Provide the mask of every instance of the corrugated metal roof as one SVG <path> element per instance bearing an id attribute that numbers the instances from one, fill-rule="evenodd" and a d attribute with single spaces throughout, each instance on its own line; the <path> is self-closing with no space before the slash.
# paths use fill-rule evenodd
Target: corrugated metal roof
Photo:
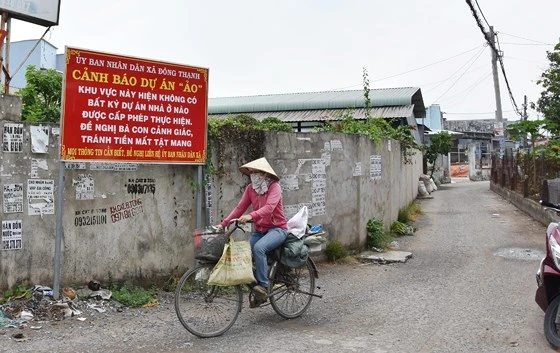
<path id="1" fill-rule="evenodd" d="M 343 119 L 343 114 L 349 109 L 321 109 L 317 110 L 278 111 L 247 113 L 258 120 L 262 120 L 268 117 L 274 117 L 286 123 L 297 122 L 307 122 L 328 121 L 339 120 Z M 406 118 L 412 116 L 414 107 L 413 105 L 405 105 L 401 106 L 389 107 L 370 108 L 370 117 L 391 118 Z M 366 108 L 351 109 L 351 112 L 355 119 L 365 119 L 366 113 Z M 223 118 L 237 114 L 210 114 L 210 118 Z"/>
<path id="2" fill-rule="evenodd" d="M 234 97 L 210 98 L 208 104 L 208 114 L 225 114 L 292 111 L 336 109 L 359 108 L 365 108 L 364 90 L 347 90 L 342 91 L 314 92 Z M 425 116 L 425 109 L 420 87 L 404 87 L 399 88 L 371 89 L 369 96 L 372 107 L 384 107 L 414 105 L 414 112 L 416 117 Z"/>

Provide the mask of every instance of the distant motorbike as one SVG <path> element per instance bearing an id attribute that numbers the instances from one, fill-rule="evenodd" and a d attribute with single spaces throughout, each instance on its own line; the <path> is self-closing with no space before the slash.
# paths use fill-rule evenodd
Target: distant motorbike
<path id="1" fill-rule="evenodd" d="M 558 222 L 551 222 L 548 226 L 546 232 L 546 256 L 542 259 L 536 275 L 537 289 L 535 296 L 535 301 L 545 313 L 544 324 L 544 331 L 546 338 L 551 345 L 556 348 L 560 348 L 560 313 L 559 309 L 560 303 L 560 226 Z M 560 214 L 560 208 L 556 207 L 549 207 L 556 210 L 557 214 Z"/>

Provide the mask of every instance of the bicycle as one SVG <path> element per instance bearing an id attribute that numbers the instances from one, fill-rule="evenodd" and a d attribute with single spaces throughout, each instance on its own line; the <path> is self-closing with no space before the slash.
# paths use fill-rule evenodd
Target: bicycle
<path id="1" fill-rule="evenodd" d="M 215 337 L 223 334 L 232 327 L 242 309 L 243 303 L 243 285 L 249 290 L 249 302 L 251 307 L 262 307 L 270 304 L 276 313 L 287 319 L 297 318 L 307 311 L 314 297 L 323 298 L 315 293 L 315 281 L 318 277 L 317 267 L 309 256 L 306 264 L 299 268 L 289 268 L 282 263 L 273 250 L 269 255 L 269 285 L 267 289 L 267 303 L 256 303 L 252 288 L 255 284 L 250 284 L 230 286 L 216 286 L 207 284 L 210 273 L 218 261 L 221 251 L 217 258 L 203 258 L 198 265 L 186 272 L 179 281 L 175 293 L 174 303 L 177 316 L 182 325 L 192 334 L 202 338 Z M 236 229 L 242 229 L 236 219 L 230 222 L 227 229 L 234 223 L 234 227 L 224 233 L 219 244 L 225 244 Z"/>

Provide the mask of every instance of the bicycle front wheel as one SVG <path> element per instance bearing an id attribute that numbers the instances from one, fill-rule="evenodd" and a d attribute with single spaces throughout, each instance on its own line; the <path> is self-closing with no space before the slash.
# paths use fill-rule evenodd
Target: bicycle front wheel
<path id="1" fill-rule="evenodd" d="M 290 268 L 277 261 L 271 269 L 269 285 L 269 292 L 271 307 L 281 316 L 288 319 L 299 317 L 307 310 L 312 301 L 315 285 L 314 271 L 309 262 L 301 268 Z"/>
<path id="2" fill-rule="evenodd" d="M 214 286 L 208 285 L 208 279 L 214 264 L 203 264 L 192 269 L 184 274 L 179 281 L 175 294 L 175 310 L 181 324 L 191 333 L 202 338 L 219 336 L 226 332 L 235 322 L 241 310 L 242 302 L 242 291 L 240 286 Z"/>

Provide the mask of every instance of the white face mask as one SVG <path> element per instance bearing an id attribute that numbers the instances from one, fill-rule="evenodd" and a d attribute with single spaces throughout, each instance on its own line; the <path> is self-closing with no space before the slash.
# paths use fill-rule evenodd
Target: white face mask
<path id="1" fill-rule="evenodd" d="M 265 173 L 253 173 L 251 174 L 250 175 L 251 183 L 253 188 L 257 193 L 257 194 L 261 195 L 267 192 L 268 188 L 268 184 L 267 179 L 268 179 Z"/>

